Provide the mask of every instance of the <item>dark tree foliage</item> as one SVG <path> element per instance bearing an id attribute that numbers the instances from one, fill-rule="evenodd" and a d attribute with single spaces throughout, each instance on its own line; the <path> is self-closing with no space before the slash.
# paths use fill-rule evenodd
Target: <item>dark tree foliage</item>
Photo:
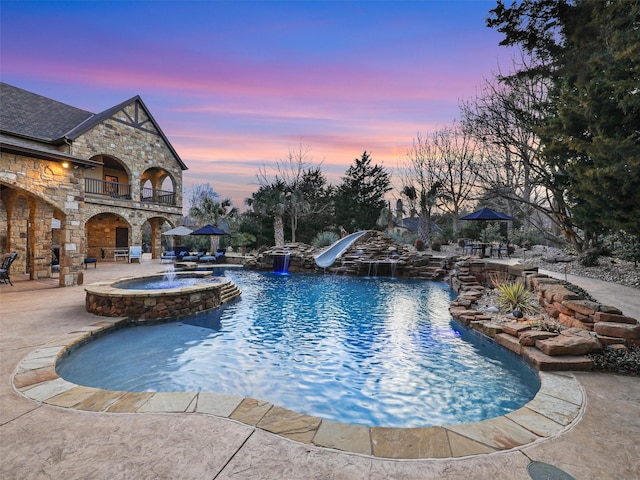
<path id="1" fill-rule="evenodd" d="M 533 59 L 532 66 L 517 72 L 516 76 L 544 77 L 552 81 L 547 103 L 539 107 L 545 114 L 537 132 L 541 139 L 553 183 L 550 188 L 564 190 L 571 221 L 585 232 L 585 248 L 597 243 L 598 235 L 608 229 L 623 230 L 636 235 L 640 233 L 640 125 L 640 1 L 560 0 L 525 0 L 507 7 L 501 0 L 491 12 L 487 24 L 504 34 L 503 45 L 520 45 Z"/>
<path id="2" fill-rule="evenodd" d="M 333 187 L 329 185 L 326 178 L 318 166 L 317 168 L 309 169 L 304 172 L 298 190 L 303 195 L 304 201 L 309 206 L 302 220 L 298 225 L 296 236 L 297 241 L 310 244 L 313 238 L 320 232 L 330 229 L 333 225 L 334 221 L 333 204 Z"/>
<path id="3" fill-rule="evenodd" d="M 286 207 L 285 200 L 287 187 L 280 179 L 269 185 L 263 185 L 249 198 L 245 199 L 246 206 L 251 207 L 253 215 L 256 220 L 255 226 L 261 229 L 256 232 L 253 231 L 249 232 L 256 236 L 258 245 L 284 245 L 284 222 L 283 217 Z M 274 242 L 268 242 L 264 240 L 268 232 Z"/>
<path id="4" fill-rule="evenodd" d="M 388 205 L 383 196 L 391 189 L 390 175 L 383 166 L 373 165 L 370 155 L 365 151 L 360 158 L 354 160 L 354 165 L 350 166 L 337 189 L 334 200 L 335 210 L 335 223 L 350 233 L 365 229 L 374 229 L 382 209 Z"/>
<path id="5" fill-rule="evenodd" d="M 590 0 L 577 3 L 574 16 L 568 21 L 566 53 L 561 56 L 556 87 L 551 95 L 557 110 L 540 134 L 551 152 L 568 152 L 566 168 L 569 178 L 568 197 L 575 211 L 576 221 L 585 224 L 590 224 L 595 234 L 604 229 L 622 230 L 635 235 L 640 234 L 640 122 L 640 1 L 610 2 Z"/>

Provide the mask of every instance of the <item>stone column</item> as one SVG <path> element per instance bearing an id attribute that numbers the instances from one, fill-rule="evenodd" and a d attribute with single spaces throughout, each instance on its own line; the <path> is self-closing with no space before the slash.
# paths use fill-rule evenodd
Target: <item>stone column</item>
<path id="1" fill-rule="evenodd" d="M 51 274 L 51 259 L 52 255 L 51 251 L 52 237 L 51 225 L 53 216 L 53 208 L 44 202 L 34 197 L 30 199 L 30 228 L 29 249 L 31 254 L 30 263 L 30 279 L 50 278 Z"/>
<path id="2" fill-rule="evenodd" d="M 151 227 L 151 248 L 152 258 L 155 259 L 160 258 L 162 252 L 162 248 L 161 227 L 165 220 L 156 217 L 149 220 L 149 223 Z"/>
<path id="3" fill-rule="evenodd" d="M 60 286 L 82 285 L 83 281 L 83 277 L 84 259 L 86 255 L 85 232 L 83 216 L 80 210 L 79 202 L 70 199 L 65 204 L 65 216 L 61 222 L 61 228 L 60 269 L 59 282 Z"/>
<path id="4" fill-rule="evenodd" d="M 28 233 L 29 209 L 25 197 L 14 190 L 11 193 L 11 197 L 7 205 L 7 216 L 10 227 L 8 232 L 7 247 L 9 252 L 16 252 L 18 256 L 11 267 L 11 272 L 17 274 L 22 274 L 27 273 L 27 251 Z"/>

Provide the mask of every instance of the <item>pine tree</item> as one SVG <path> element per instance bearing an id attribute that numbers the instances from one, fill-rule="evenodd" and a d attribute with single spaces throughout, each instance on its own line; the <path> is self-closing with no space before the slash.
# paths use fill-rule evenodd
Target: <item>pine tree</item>
<path id="1" fill-rule="evenodd" d="M 381 165 L 372 165 L 372 160 L 369 154 L 365 151 L 361 157 L 354 160 L 354 165 L 350 166 L 337 189 L 334 201 L 336 224 L 351 233 L 362 229 L 374 229 L 382 209 L 388 205 L 383 196 L 391 189 L 390 175 Z"/>

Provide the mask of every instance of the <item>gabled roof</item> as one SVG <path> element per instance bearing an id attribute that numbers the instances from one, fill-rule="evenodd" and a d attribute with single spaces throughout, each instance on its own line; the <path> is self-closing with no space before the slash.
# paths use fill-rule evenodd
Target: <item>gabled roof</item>
<path id="1" fill-rule="evenodd" d="M 183 170 L 188 168 L 181 159 L 140 97 L 136 96 L 98 114 L 91 113 L 33 93 L 5 83 L 0 82 L 0 132 L 55 145 L 59 145 L 69 140 L 73 141 L 92 128 L 115 114 L 134 102 L 139 104 Z"/>

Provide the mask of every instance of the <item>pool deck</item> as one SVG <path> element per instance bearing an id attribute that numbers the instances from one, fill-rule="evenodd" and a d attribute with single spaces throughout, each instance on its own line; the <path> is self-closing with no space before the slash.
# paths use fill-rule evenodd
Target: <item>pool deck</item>
<path id="1" fill-rule="evenodd" d="M 249 399 L 211 394 L 122 394 L 75 386 L 56 377 L 50 366 L 61 349 L 81 337 L 106 326 L 103 318 L 86 313 L 84 287 L 56 288 L 57 280 L 28 281 L 13 273 L 14 286 L 0 285 L 0 366 L 4 380 L 0 387 L 0 479 L 124 478 L 193 479 L 369 479 L 458 479 L 530 479 L 526 466 L 532 461 L 547 462 L 578 479 L 640 479 L 640 378 L 594 373 L 543 373 L 541 393 L 526 407 L 506 416 L 472 424 L 416 429 L 368 429 L 325 422 Z M 640 291 L 593 280 L 568 277 L 601 302 L 617 306 L 630 316 L 640 318 Z M 161 272 L 167 267 L 145 259 L 139 264 L 104 262 L 84 272 L 84 284 L 128 276 Z"/>

